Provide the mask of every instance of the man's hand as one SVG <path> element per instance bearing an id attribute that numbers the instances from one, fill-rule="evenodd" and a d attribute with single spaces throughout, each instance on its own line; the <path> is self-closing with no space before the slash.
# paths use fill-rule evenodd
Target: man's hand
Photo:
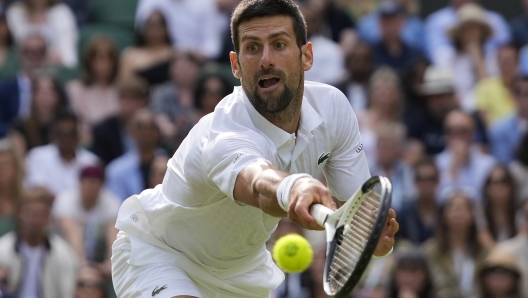
<path id="1" fill-rule="evenodd" d="M 389 212 L 385 226 L 382 232 L 381 236 L 374 252 L 374 256 L 379 256 L 377 257 L 385 256 L 393 247 L 395 243 L 395 237 L 394 239 L 396 233 L 399 229 L 399 225 L 396 219 L 396 212 L 391 208 Z"/>
<path id="2" fill-rule="evenodd" d="M 288 214 L 288 218 L 304 228 L 312 230 L 324 230 L 324 227 L 320 226 L 310 214 L 309 209 L 312 204 L 321 204 L 333 210 L 337 210 L 337 207 L 331 196 L 331 194 L 327 187 L 322 184 L 319 180 L 311 178 L 301 178 L 296 181 L 291 190 Z"/>

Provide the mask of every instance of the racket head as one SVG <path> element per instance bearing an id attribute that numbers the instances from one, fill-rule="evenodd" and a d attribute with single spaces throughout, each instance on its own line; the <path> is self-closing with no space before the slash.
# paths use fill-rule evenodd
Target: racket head
<path id="1" fill-rule="evenodd" d="M 354 200 L 354 207 L 350 207 L 341 214 L 341 218 L 337 223 L 333 240 L 328 243 L 324 274 L 324 288 L 327 296 L 339 298 L 348 296 L 360 279 L 374 252 L 382 232 L 390 210 L 392 189 L 391 183 L 386 177 L 374 176 L 365 182 L 350 200 Z M 366 218 L 366 210 L 370 210 L 370 215 Z M 373 202 L 377 202 L 375 210 L 373 208 Z"/>

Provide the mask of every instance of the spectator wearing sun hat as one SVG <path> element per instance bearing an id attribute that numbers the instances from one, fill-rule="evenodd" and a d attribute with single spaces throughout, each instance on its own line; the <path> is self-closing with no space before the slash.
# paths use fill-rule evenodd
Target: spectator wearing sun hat
<path id="1" fill-rule="evenodd" d="M 119 199 L 113 194 L 104 188 L 105 178 L 105 172 L 100 166 L 89 166 L 82 169 L 79 178 L 79 188 L 70 191 L 64 192 L 58 195 L 53 207 L 52 214 L 58 225 L 59 229 L 67 240 L 74 248 L 80 261 L 83 262 L 88 261 L 103 264 L 111 258 L 110 247 L 115 239 L 117 232 L 114 226 L 120 204 Z"/>
<path id="2" fill-rule="evenodd" d="M 507 298 L 522 298 L 520 291 L 522 282 L 520 269 L 517 260 L 510 254 L 499 249 L 493 249 L 483 261 L 477 273 L 477 278 L 479 278 L 480 292 L 480 297 L 485 298 L 491 297 L 496 298 L 504 297 Z"/>

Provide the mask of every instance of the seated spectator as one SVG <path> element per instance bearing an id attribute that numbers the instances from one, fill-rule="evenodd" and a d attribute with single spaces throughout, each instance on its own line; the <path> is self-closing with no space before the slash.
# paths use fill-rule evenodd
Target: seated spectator
<path id="1" fill-rule="evenodd" d="M 405 12 L 403 7 L 393 0 L 383 0 L 380 4 L 379 13 L 380 17 L 379 22 L 381 37 L 379 41 L 373 44 L 377 67 L 386 66 L 393 68 L 396 72 L 401 73 L 408 67 L 413 60 L 417 59 L 422 55 L 420 51 L 406 43 L 401 37 L 402 32 L 405 21 Z"/>
<path id="2" fill-rule="evenodd" d="M 94 126 L 92 131 L 93 143 L 92 141 L 91 151 L 101 158 L 104 163 L 107 164 L 124 153 L 132 148 L 132 142 L 130 137 L 126 131 L 126 127 L 129 120 L 136 111 L 148 105 L 149 101 L 149 91 L 147 83 L 142 79 L 135 77 L 127 77 L 119 80 L 116 85 L 118 97 L 118 110 L 117 115 L 109 116 Z"/>
<path id="3" fill-rule="evenodd" d="M 10 289 L 8 289 L 8 281 L 7 279 L 9 274 L 8 273 L 7 269 L 1 266 L 0 267 L 0 297 L 5 298 L 15 298 L 15 297 Z"/>
<path id="4" fill-rule="evenodd" d="M 75 284 L 75 278 L 77 267 L 77 261 L 73 249 L 59 236 L 48 232 L 50 220 L 50 211 L 53 199 L 51 194 L 42 189 L 35 189 L 25 194 L 21 199 L 17 207 L 17 230 L 0 238 L 0 265 L 8 269 L 8 287 L 16 290 L 17 297 L 41 297 L 45 298 L 66 297 L 73 297 Z"/>
<path id="5" fill-rule="evenodd" d="M 479 0 L 450 0 L 447 6 L 431 14 L 426 19 L 424 36 L 428 55 L 434 64 L 439 64 L 442 60 L 442 53 L 449 51 L 453 51 L 455 46 L 449 38 L 448 31 L 453 26 L 460 20 L 459 10 L 465 4 L 475 4 Z M 504 18 L 499 14 L 493 11 L 485 10 L 484 17 L 489 23 L 492 33 L 489 39 L 484 43 L 484 48 L 486 56 L 493 56 L 498 47 L 510 41 L 510 30 Z"/>
<path id="6" fill-rule="evenodd" d="M 521 273 L 516 259 L 512 256 L 499 250 L 493 250 L 483 261 L 478 273 L 480 288 L 479 298 L 521 298 L 520 292 L 521 278 Z"/>
<path id="7" fill-rule="evenodd" d="M 156 120 L 161 130 L 163 139 L 173 140 L 173 145 L 177 148 L 195 122 L 194 116 L 195 110 L 193 106 L 196 88 L 196 84 L 199 78 L 200 68 L 199 62 L 196 56 L 191 53 L 179 53 L 174 58 L 170 67 L 170 81 L 166 82 L 155 88 L 152 92 L 152 99 L 151 108 L 156 115 Z"/>
<path id="8" fill-rule="evenodd" d="M 474 111 L 476 103 L 474 91 L 475 84 L 489 76 L 494 76 L 498 74 L 495 56 L 486 53 L 484 48 L 486 41 L 490 39 L 492 35 L 492 28 L 486 16 L 485 10 L 476 4 L 471 3 L 461 6 L 457 11 L 458 19 L 452 28 L 448 28 L 448 35 L 455 48 L 447 48 L 442 51 L 438 50 L 438 60 L 436 64 L 442 67 L 446 67 L 453 70 L 455 90 L 460 101 L 460 106 L 467 111 Z"/>
<path id="9" fill-rule="evenodd" d="M 370 171 L 372 175 L 383 176 L 389 178 L 392 184 L 392 195 L 391 204 L 392 208 L 399 212 L 403 205 L 411 201 L 415 196 L 413 186 L 413 175 L 412 170 L 403 160 L 403 152 L 405 144 L 405 136 L 406 134 L 404 125 L 400 123 L 385 123 L 378 125 L 376 132 L 376 163 L 370 165 Z"/>
<path id="10" fill-rule="evenodd" d="M 16 156 L 11 144 L 7 141 L 3 141 L 0 145 L 0 236 L 1 236 L 15 229 L 15 216 L 16 206 L 22 194 L 23 188 L 23 167 L 20 159 Z"/>
<path id="11" fill-rule="evenodd" d="M 528 132 L 528 76 L 522 76 L 517 79 L 513 90 L 516 109 L 516 112 L 511 114 L 496 122 L 494 125 L 490 127 L 490 134 L 491 152 L 496 159 L 505 164 L 510 163 L 514 158 L 514 154 L 517 147 L 523 134 Z"/>
<path id="12" fill-rule="evenodd" d="M 407 297 L 426 298 L 431 298 L 435 297 L 434 293 L 433 280 L 429 267 L 428 260 L 421 250 L 415 249 L 411 249 L 408 251 L 397 252 L 395 256 L 394 268 L 391 277 L 387 298 L 403 298 Z"/>
<path id="13" fill-rule="evenodd" d="M 496 162 L 494 158 L 478 149 L 473 142 L 475 131 L 475 122 L 471 115 L 460 110 L 452 110 L 446 117 L 444 124 L 444 133 L 447 144 L 445 150 L 436 156 L 436 163 L 440 173 L 440 184 L 439 189 L 440 199 L 443 199 L 446 190 L 454 188 L 463 188 L 471 192 L 475 199 L 480 200 L 486 178 Z"/>
<path id="14" fill-rule="evenodd" d="M 14 134 L 21 139 L 25 149 L 24 152 L 32 149 L 38 146 L 47 145 L 49 142 L 49 133 L 51 124 L 58 114 L 66 110 L 67 104 L 64 92 L 58 80 L 49 74 L 43 73 L 34 76 L 31 84 L 32 88 L 31 93 L 32 97 L 31 106 L 31 113 L 27 119 L 19 121 L 15 126 L 15 130 Z"/>
<path id="15" fill-rule="evenodd" d="M 73 113 L 65 112 L 58 115 L 53 121 L 49 132 L 50 136 L 50 144 L 33 148 L 28 152 L 26 164 L 26 172 L 27 170 L 26 182 L 29 187 L 41 187 L 45 188 L 55 195 L 62 192 L 78 188 L 78 179 L 81 169 L 89 165 L 94 165 L 99 163 L 99 158 L 87 150 L 79 146 L 78 127 L 77 118 Z"/>
<path id="16" fill-rule="evenodd" d="M 50 51 L 54 64 L 60 64 L 69 67 L 75 66 L 78 62 L 77 49 L 78 30 L 75 18 L 70 8 L 66 5 L 55 0 L 22 0 L 10 6 L 7 10 L 7 19 L 10 27 L 16 40 L 19 41 L 29 34 L 37 32 L 43 36 L 49 43 L 50 47 Z"/>
<path id="17" fill-rule="evenodd" d="M 402 25 L 403 26 L 400 32 L 400 37 L 405 43 L 414 48 L 422 50 L 424 47 L 423 24 L 422 20 L 408 11 L 404 6 L 404 21 Z M 358 23 L 357 29 L 360 38 L 372 44 L 377 43 L 381 40 L 380 24 L 381 12 L 381 5 L 378 9 L 361 18 Z M 403 6 L 404 2 L 409 2 L 411 1 L 392 0 L 396 3 Z"/>
<path id="18" fill-rule="evenodd" d="M 519 227 L 519 231 L 516 237 L 505 241 L 498 244 L 497 248 L 513 256 L 519 266 L 521 274 L 521 280 L 522 290 L 521 288 L 522 297 L 526 297 L 528 294 L 528 200 L 524 200 L 524 204 L 521 205 L 520 220 L 521 225 Z"/>
<path id="19" fill-rule="evenodd" d="M 509 169 L 512 175 L 515 182 L 517 188 L 517 192 L 516 196 L 517 202 L 521 202 L 528 199 L 528 132 L 526 132 L 522 138 L 518 147 L 517 148 L 515 156 L 515 160 L 509 165 Z"/>
<path id="20" fill-rule="evenodd" d="M 311 69 L 305 72 L 305 78 L 306 80 L 329 84 L 335 84 L 343 80 L 345 72 L 345 68 L 344 55 L 343 51 L 337 42 L 333 41 L 332 39 L 321 34 L 322 28 L 325 24 L 324 15 L 324 11 L 319 9 L 317 5 L 312 4 L 309 0 L 308 3 L 300 5 L 301 10 L 305 18 L 307 26 L 307 33 L 308 41 L 312 43 L 313 52 L 317 53 L 317 59 L 314 59 Z"/>
<path id="21" fill-rule="evenodd" d="M 422 89 L 424 82 L 425 73 L 430 65 L 429 61 L 423 56 L 412 61 L 404 71 L 402 74 L 402 85 L 405 96 L 405 102 L 404 119 L 412 119 L 424 114 L 427 110 L 426 105 L 426 96 L 423 94 Z"/>
<path id="22" fill-rule="evenodd" d="M 16 77 L 4 81 L 0 83 L 0 105 L 3 109 L 0 109 L 0 138 L 4 137 L 14 124 L 14 120 L 18 118 L 26 119 L 29 116 L 31 108 L 31 78 L 38 69 L 46 65 L 47 47 L 46 42 L 41 36 L 35 35 L 30 35 L 19 43 L 19 54 L 21 67 Z"/>
<path id="23" fill-rule="evenodd" d="M 472 202 L 473 199 L 468 197 L 464 193 L 453 192 L 440 207 L 438 211 L 438 222 L 436 236 L 423 244 L 423 248 L 429 261 L 434 286 L 437 291 L 438 297 L 453 298 L 458 298 L 473 297 L 478 287 L 477 283 L 476 269 L 482 261 L 485 256 L 485 250 L 479 242 L 477 238 L 477 227 L 475 221 L 475 215 Z"/>
<path id="24" fill-rule="evenodd" d="M 149 183 L 147 188 L 153 188 L 162 183 L 166 172 L 167 170 L 167 165 L 169 160 L 168 156 L 160 155 L 155 157 L 151 164 L 149 175 Z"/>
<path id="25" fill-rule="evenodd" d="M 358 41 L 352 48 L 346 58 L 346 71 L 345 80 L 337 85 L 337 86 L 348 98 L 355 113 L 362 113 L 367 108 L 368 102 L 368 84 L 375 65 L 372 47 L 368 44 L 366 42 Z"/>
<path id="26" fill-rule="evenodd" d="M 489 232 L 485 236 L 485 245 L 490 249 L 494 247 L 497 242 L 502 242 L 515 236 L 517 232 L 515 220 L 516 218 L 516 207 L 517 203 L 515 199 L 515 183 L 507 168 L 503 165 L 497 164 L 492 169 L 487 176 L 484 187 L 483 200 L 485 223 Z"/>
<path id="27" fill-rule="evenodd" d="M 120 70 L 120 76 L 139 75 L 139 72 L 155 67 L 161 64 L 168 64 L 174 54 L 170 34 L 168 31 L 166 19 L 162 12 L 158 11 L 153 11 L 145 21 L 138 26 L 137 31 L 138 39 L 136 45 L 125 49 L 121 55 Z M 166 77 L 165 73 L 160 77 Z M 152 79 L 158 83 L 159 80 Z"/>
<path id="28" fill-rule="evenodd" d="M 60 230 L 70 244 L 75 250 L 78 258 L 81 263 L 88 262 L 95 262 L 106 276 L 111 276 L 110 268 L 111 247 L 116 238 L 117 230 L 114 226 L 117 218 L 117 214 L 119 210 L 120 202 L 118 198 L 103 187 L 105 182 L 104 171 L 101 167 L 95 166 L 90 166 L 83 169 L 80 174 L 80 188 L 64 192 L 58 195 L 53 207 L 52 214 L 57 223 Z"/>
<path id="29" fill-rule="evenodd" d="M 0 13 L 0 81 L 8 79 L 16 75 L 19 66 L 17 60 L 16 51 L 13 38 L 9 28 L 5 14 Z"/>
<path id="30" fill-rule="evenodd" d="M 106 282 L 103 275 L 96 266 L 92 265 L 84 265 L 79 268 L 76 278 L 76 282 L 75 293 L 74 298 L 107 298 L 106 286 Z"/>
<path id="31" fill-rule="evenodd" d="M 420 160 L 413 166 L 414 174 L 414 188 L 416 191 L 415 199 L 403 205 L 402 211 L 398 213 L 400 228 L 396 236 L 410 241 L 416 244 L 420 244 L 433 237 L 436 226 L 437 218 L 437 199 L 436 192 L 439 182 L 439 173 L 435 163 L 432 159 L 427 157 Z"/>
<path id="32" fill-rule="evenodd" d="M 173 45 L 177 50 L 194 52 L 201 60 L 214 59 L 220 54 L 226 53 L 219 53 L 221 46 L 221 33 L 223 29 L 218 27 L 218 19 L 220 15 L 216 4 L 216 0 L 189 0 L 177 1 L 155 0 L 139 0 L 136 15 L 136 23 L 139 25 L 144 22 L 150 16 L 153 11 L 160 11 L 164 13 L 167 21 L 169 31 Z"/>
<path id="33" fill-rule="evenodd" d="M 209 74 L 200 78 L 196 84 L 194 95 L 195 95 L 194 106 L 197 112 L 195 123 L 196 123 L 204 116 L 214 111 L 215 108 L 222 99 L 231 93 L 234 87 L 222 74 Z"/>
<path id="34" fill-rule="evenodd" d="M 519 1 L 523 3 L 524 12 L 523 10 L 520 15 L 512 20 L 511 19 L 510 25 L 512 37 L 513 41 L 521 46 L 524 46 L 528 44 L 528 1 L 521 1 Z"/>
<path id="35" fill-rule="evenodd" d="M 118 52 L 114 43 L 110 38 L 100 35 L 96 35 L 90 41 L 85 52 L 82 63 L 84 73 L 80 79 L 73 80 L 68 83 L 66 88 L 72 109 L 80 119 L 81 129 L 81 139 L 84 143 L 88 143 L 91 139 L 90 129 L 93 125 L 102 120 L 117 113 L 118 109 L 118 95 L 114 84 L 117 75 L 118 67 Z"/>
<path id="36" fill-rule="evenodd" d="M 476 109 L 480 112 L 488 127 L 492 125 L 502 118 L 514 112 L 515 108 L 515 102 L 511 92 L 514 90 L 519 67 L 519 49 L 513 44 L 507 44 L 500 47 L 497 54 L 497 58 L 499 70 L 499 76 L 486 78 L 478 82 L 475 88 L 476 98 Z"/>
<path id="37" fill-rule="evenodd" d="M 160 132 L 155 120 L 154 114 L 149 110 L 145 108 L 139 110 L 133 115 L 128 124 L 128 129 L 131 136 L 134 141 L 134 147 L 124 155 L 116 159 L 109 164 L 106 171 L 107 180 L 106 185 L 109 190 L 117 196 L 122 201 L 133 195 L 138 194 L 142 191 L 147 188 L 150 174 L 150 168 L 155 156 L 164 152 L 159 148 L 160 142 Z"/>

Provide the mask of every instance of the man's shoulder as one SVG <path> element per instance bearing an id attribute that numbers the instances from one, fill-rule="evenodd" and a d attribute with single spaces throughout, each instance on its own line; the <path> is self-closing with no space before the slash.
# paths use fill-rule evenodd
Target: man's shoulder
<path id="1" fill-rule="evenodd" d="M 57 148 L 52 144 L 45 144 L 47 145 L 43 145 L 32 148 L 27 154 L 29 158 L 51 158 L 57 150 Z"/>
<path id="2" fill-rule="evenodd" d="M 305 81 L 304 84 L 305 89 L 304 90 L 304 96 L 311 102 L 322 103 L 326 103 L 338 101 L 339 102 L 344 99 L 348 103 L 346 97 L 342 91 L 336 87 L 328 84 L 311 81 Z"/>

